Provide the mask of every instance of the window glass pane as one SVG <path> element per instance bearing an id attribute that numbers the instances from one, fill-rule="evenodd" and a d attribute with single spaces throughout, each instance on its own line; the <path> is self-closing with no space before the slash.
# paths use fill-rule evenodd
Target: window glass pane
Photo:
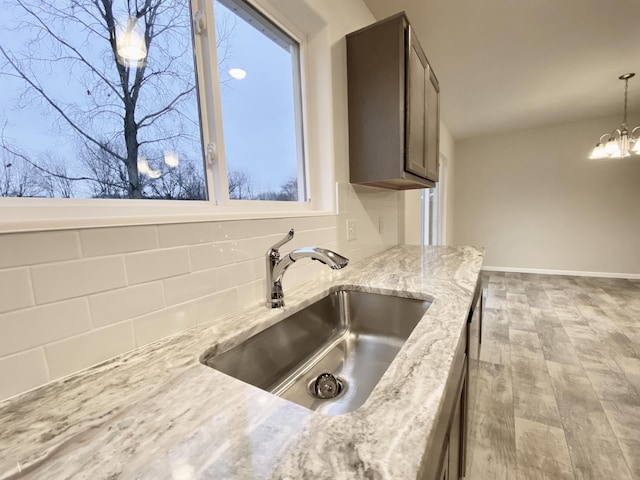
<path id="1" fill-rule="evenodd" d="M 214 4 L 225 151 L 230 199 L 305 201 L 302 149 L 302 130 L 300 117 L 298 51 L 298 44 L 249 6 L 236 0 L 216 0 Z"/>
<path id="2" fill-rule="evenodd" d="M 99 1 L 13 0 L 0 2 L 3 14 L 0 18 L 0 124 L 1 128 L 0 169 L 0 196 L 117 198 L 206 199 L 206 191 L 199 115 L 196 88 L 189 2 L 184 0 L 152 0 L 148 1 L 106 0 Z"/>

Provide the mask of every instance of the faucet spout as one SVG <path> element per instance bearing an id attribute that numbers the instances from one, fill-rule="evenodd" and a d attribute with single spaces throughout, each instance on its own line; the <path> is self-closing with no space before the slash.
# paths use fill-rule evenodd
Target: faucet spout
<path id="1" fill-rule="evenodd" d="M 313 260 L 316 260 L 336 270 L 343 268 L 348 264 L 349 260 L 338 253 L 326 249 L 315 247 L 306 247 L 294 250 L 289 255 L 294 262 L 301 258 L 309 258 Z"/>
<path id="2" fill-rule="evenodd" d="M 282 278 L 289 267 L 298 260 L 302 258 L 309 258 L 320 262 L 335 270 L 343 268 L 348 264 L 349 260 L 338 253 L 326 249 L 315 247 L 305 247 L 293 250 L 283 258 L 280 258 L 279 247 L 293 238 L 295 230 L 291 229 L 286 237 L 268 250 L 266 254 L 267 270 L 267 307 L 274 308 L 278 308 L 284 306 L 284 296 L 282 288 Z"/>

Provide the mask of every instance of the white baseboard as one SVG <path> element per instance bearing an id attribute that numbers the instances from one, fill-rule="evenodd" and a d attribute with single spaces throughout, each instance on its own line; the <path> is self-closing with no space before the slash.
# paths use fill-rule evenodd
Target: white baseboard
<path id="1" fill-rule="evenodd" d="M 640 274 L 630 273 L 595 272 L 583 271 L 556 270 L 544 269 L 503 267 L 483 266 L 482 271 L 496 272 L 525 273 L 551 275 L 578 276 L 591 277 L 613 278 L 628 279 L 640 279 Z"/>

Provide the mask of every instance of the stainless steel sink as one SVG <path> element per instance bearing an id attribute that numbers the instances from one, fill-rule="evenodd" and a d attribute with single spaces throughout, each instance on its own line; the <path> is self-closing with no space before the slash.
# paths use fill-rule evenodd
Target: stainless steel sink
<path id="1" fill-rule="evenodd" d="M 205 352 L 200 359 L 203 364 L 310 409 L 329 415 L 337 415 L 355 410 L 364 403 L 430 305 L 430 301 L 342 289 L 329 295 L 217 356 Z"/>

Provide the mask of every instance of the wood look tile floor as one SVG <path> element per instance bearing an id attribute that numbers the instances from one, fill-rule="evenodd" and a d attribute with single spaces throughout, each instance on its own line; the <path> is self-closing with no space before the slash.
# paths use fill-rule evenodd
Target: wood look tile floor
<path id="1" fill-rule="evenodd" d="M 523 480 L 554 479 L 640 480 L 640 280 L 627 280 L 492 272 L 483 274 L 485 303 L 476 403 L 471 419 L 469 432 L 471 436 L 470 467 L 466 478 L 471 480 L 514 479 Z"/>

